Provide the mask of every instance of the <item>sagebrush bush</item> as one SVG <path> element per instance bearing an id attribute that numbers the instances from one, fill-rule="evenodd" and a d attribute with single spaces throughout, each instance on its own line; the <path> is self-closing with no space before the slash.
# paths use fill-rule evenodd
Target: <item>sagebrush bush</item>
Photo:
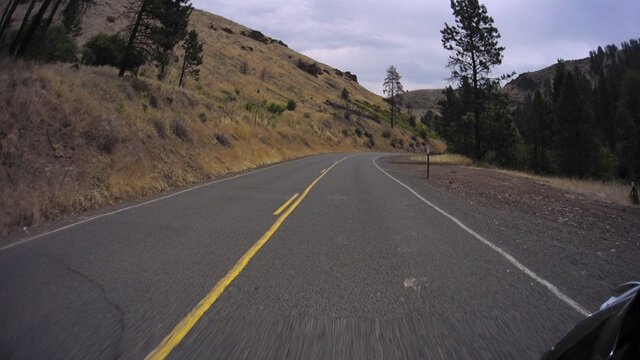
<path id="1" fill-rule="evenodd" d="M 372 136 L 371 138 L 368 138 L 368 139 L 364 144 L 366 147 L 371 149 L 371 148 L 375 147 L 375 141 Z"/>
<path id="2" fill-rule="evenodd" d="M 357 128 L 354 130 L 355 134 L 359 137 L 362 137 L 363 133 L 361 129 Z"/>
<path id="3" fill-rule="evenodd" d="M 167 137 L 167 129 L 166 124 L 163 120 L 159 119 L 155 119 L 153 122 L 154 127 L 156 131 L 161 138 L 166 139 Z"/>
<path id="4" fill-rule="evenodd" d="M 87 141 L 94 144 L 101 153 L 111 154 L 114 152 L 117 145 L 120 141 L 120 135 L 117 126 L 113 123 L 113 119 L 106 119 L 98 123 L 85 133 L 85 137 Z"/>
<path id="5" fill-rule="evenodd" d="M 295 101 L 293 100 L 289 100 L 287 104 L 286 109 L 290 111 L 294 111 L 296 109 L 297 105 Z"/>
<path id="6" fill-rule="evenodd" d="M 183 120 L 179 118 L 174 118 L 171 123 L 171 129 L 175 136 L 184 141 L 189 141 L 190 139 L 188 132 L 188 130 L 185 125 Z"/>
<path id="7" fill-rule="evenodd" d="M 214 134 L 214 137 L 219 144 L 223 146 L 228 148 L 231 147 L 231 143 L 229 139 L 225 134 L 221 134 L 217 133 L 218 134 Z"/>
<path id="8" fill-rule="evenodd" d="M 199 113 L 198 116 L 199 120 L 203 123 L 206 123 L 207 121 L 207 117 L 205 113 L 203 112 Z"/>
<path id="9" fill-rule="evenodd" d="M 382 132 L 382 137 L 385 138 L 390 138 L 391 134 L 390 132 L 385 130 L 385 131 Z"/>

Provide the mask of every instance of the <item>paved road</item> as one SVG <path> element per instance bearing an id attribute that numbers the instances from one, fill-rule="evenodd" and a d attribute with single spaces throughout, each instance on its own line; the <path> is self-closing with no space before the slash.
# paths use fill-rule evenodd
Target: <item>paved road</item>
<path id="1" fill-rule="evenodd" d="M 585 316 L 579 312 L 594 311 L 598 300 L 582 294 L 572 306 L 575 296 L 559 286 L 553 293 L 555 278 L 545 285 L 531 277 L 549 271 L 543 262 L 508 256 L 509 249 L 493 248 L 491 225 L 481 224 L 447 197 L 422 186 L 381 154 L 333 154 L 304 158 L 144 202 L 114 209 L 115 213 L 103 212 L 100 217 L 0 250 L 0 359 L 76 358 L 81 359 L 139 359 L 157 353 L 172 358 L 404 358 L 535 359 Z M 278 216 L 273 213 L 295 194 L 300 194 Z"/>

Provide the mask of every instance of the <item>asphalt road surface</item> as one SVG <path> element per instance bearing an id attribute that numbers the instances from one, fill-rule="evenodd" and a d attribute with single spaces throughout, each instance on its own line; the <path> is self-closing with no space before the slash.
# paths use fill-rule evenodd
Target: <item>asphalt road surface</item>
<path id="1" fill-rule="evenodd" d="M 463 208 L 448 196 L 411 177 L 384 154 L 334 154 L 309 157 L 109 209 L 89 218 L 0 249 L 0 359 L 83 359 L 200 358 L 204 359 L 319 358 L 535 359 L 555 343 L 602 300 L 590 297 L 588 291 L 577 291 L 581 285 L 564 286 L 561 264 L 550 270 L 547 263 L 524 252 L 512 252 L 494 238 L 491 224 L 480 223 L 476 208 Z M 522 235 L 514 225 L 509 236 L 516 238 Z"/>

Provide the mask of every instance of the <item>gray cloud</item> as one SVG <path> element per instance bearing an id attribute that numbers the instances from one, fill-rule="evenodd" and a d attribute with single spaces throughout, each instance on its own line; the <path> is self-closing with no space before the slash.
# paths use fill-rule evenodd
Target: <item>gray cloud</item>
<path id="1" fill-rule="evenodd" d="M 328 65 L 357 74 L 361 84 L 376 93 L 381 94 L 386 68 L 392 64 L 397 67 L 406 89 L 445 87 L 449 72 L 445 67 L 448 54 L 442 47 L 440 31 L 445 23 L 455 23 L 447 0 L 353 0 L 349 1 L 327 0 L 220 1 L 192 0 L 195 7 L 217 14 L 286 42 L 291 48 Z M 634 0 L 484 0 L 486 6 L 502 36 L 500 44 L 506 47 L 503 64 L 495 69 L 494 74 L 534 71 L 552 64 L 559 58 L 574 59 L 586 57 L 589 51 L 596 47 L 640 37 L 640 1 Z"/>

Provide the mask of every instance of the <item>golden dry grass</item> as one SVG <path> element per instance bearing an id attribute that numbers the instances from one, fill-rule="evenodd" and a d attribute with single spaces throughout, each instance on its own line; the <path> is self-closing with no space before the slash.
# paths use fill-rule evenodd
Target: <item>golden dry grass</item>
<path id="1" fill-rule="evenodd" d="M 435 154 L 430 156 L 430 161 L 432 164 L 451 165 L 470 166 L 474 165 L 474 161 L 472 159 L 462 155 L 445 153 L 446 154 Z M 422 155 L 418 156 L 412 156 L 411 159 L 415 161 L 427 161 L 426 155 Z"/>
<path id="2" fill-rule="evenodd" d="M 536 182 L 549 185 L 561 189 L 575 192 L 591 196 L 599 199 L 624 205 L 630 205 L 629 193 L 631 188 L 629 184 L 625 184 L 615 181 L 605 181 L 578 179 L 555 177 L 540 176 L 522 172 L 510 170 L 496 170 L 516 176 L 524 177 Z"/>
<path id="3" fill-rule="evenodd" d="M 139 79 L 117 77 L 117 69 L 107 67 L 74 69 L 69 64 L 39 65 L 4 60 L 0 65 L 0 144 L 2 152 L 0 167 L 0 237 L 24 226 L 35 226 L 64 215 L 113 204 L 237 171 L 311 154 L 344 151 L 398 151 L 381 134 L 390 127 L 356 115 L 346 119 L 343 113 L 327 104 L 326 99 L 339 104 L 342 87 L 350 91 L 352 100 L 366 101 L 384 107 L 382 99 L 354 82 L 340 76 L 329 65 L 319 64 L 326 72 L 315 78 L 296 67 L 299 58 L 311 64 L 315 61 L 277 43 L 263 44 L 240 34 L 252 30 L 221 17 L 195 10 L 189 26 L 197 29 L 204 44 L 204 61 L 199 82 L 188 79 L 186 89 L 177 88 L 178 67 L 175 63 L 164 83 L 154 79 L 155 70 L 151 67 L 143 68 Z M 124 1 L 98 2 L 83 20 L 83 34 L 79 40 L 80 45 L 97 32 L 116 32 L 127 23 L 121 15 Z M 297 109 L 277 116 L 260 107 L 259 111 L 248 111 L 245 105 L 275 102 L 285 105 L 288 100 L 296 101 Z M 353 135 L 356 127 L 373 135 L 377 143 L 372 150 L 365 146 L 366 138 Z M 172 132 L 172 125 L 180 122 L 189 135 L 182 140 Z M 409 145 L 411 134 L 395 128 L 391 134 Z M 220 134 L 228 139 L 230 145 L 221 144 L 217 139 Z M 433 141 L 432 148 L 444 148 L 444 143 Z M 243 61 L 249 66 L 245 75 L 240 72 Z M 166 129 L 166 137 L 159 136 L 158 127 Z M 181 60 L 180 47 L 176 47 L 176 60 Z M 105 19 L 114 15 L 117 21 L 110 23 Z M 230 28 L 234 34 L 225 33 L 221 28 Z M 156 108 L 152 104 L 154 99 L 160 105 Z"/>
<path id="4" fill-rule="evenodd" d="M 539 183 L 544 184 L 561 189 L 591 196 L 603 200 L 626 205 L 630 204 L 629 196 L 630 190 L 630 184 L 625 184 L 614 181 L 604 181 L 564 178 L 556 177 L 540 176 L 518 171 L 490 168 L 484 166 L 480 166 L 490 171 L 497 171 L 511 175 L 526 178 Z M 440 155 L 432 155 L 430 159 L 432 164 L 467 166 L 471 167 L 479 165 L 470 158 L 456 154 L 442 154 Z M 411 156 L 412 161 L 427 161 L 426 156 Z"/>

